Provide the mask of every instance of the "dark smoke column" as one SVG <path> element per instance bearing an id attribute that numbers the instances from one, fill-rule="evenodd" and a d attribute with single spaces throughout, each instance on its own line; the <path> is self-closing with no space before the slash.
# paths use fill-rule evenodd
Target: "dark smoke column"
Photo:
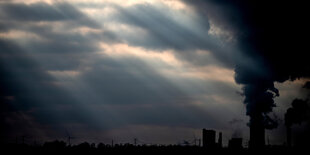
<path id="1" fill-rule="evenodd" d="M 243 80 L 242 83 L 246 83 L 243 88 L 244 96 L 245 96 L 244 103 L 246 104 L 247 112 L 246 114 L 250 117 L 249 128 L 250 126 L 250 140 L 249 147 L 255 149 L 259 148 L 263 148 L 265 144 L 265 129 L 272 129 L 277 127 L 277 123 L 271 119 L 268 115 L 268 113 L 272 112 L 272 108 L 275 107 L 274 98 L 279 95 L 278 90 L 274 87 L 273 82 L 268 81 L 263 79 L 258 76 L 254 76 L 258 79 L 251 79 L 254 81 L 248 81 L 241 78 L 236 74 L 236 78 L 237 82 L 241 82 L 239 80 Z M 241 73 L 240 69 L 237 73 Z"/>
<path id="2" fill-rule="evenodd" d="M 296 99 L 294 99 L 292 103 L 292 107 L 288 108 L 286 113 L 285 114 L 285 123 L 287 131 L 287 144 L 290 148 L 292 145 L 292 130 L 291 128 L 293 124 L 300 124 L 304 121 L 308 120 L 309 118 L 308 119 L 310 111 L 310 110 L 308 106 L 308 100 Z"/>
<path id="3" fill-rule="evenodd" d="M 235 66 L 235 81 L 243 86 L 244 104 L 246 104 L 247 114 L 250 118 L 249 126 L 250 128 L 250 147 L 255 148 L 263 147 L 265 142 L 265 129 L 271 129 L 276 127 L 278 124 L 267 115 L 272 112 L 272 108 L 275 106 L 274 97 L 279 96 L 279 92 L 274 86 L 274 82 L 282 83 L 288 80 L 294 81 L 299 78 L 306 77 L 310 77 L 309 54 L 309 41 L 305 37 L 309 36 L 310 25 L 308 21 L 309 9 L 306 1 L 287 1 L 275 0 L 271 1 L 257 0 L 182 0 L 193 7 L 203 16 L 207 17 L 208 20 L 213 22 L 219 28 L 231 33 L 239 50 L 230 56 L 234 60 Z"/>
<path id="4" fill-rule="evenodd" d="M 260 148 L 264 147 L 265 143 L 265 129 L 262 123 L 261 123 L 263 119 L 261 118 L 263 117 L 251 117 L 250 124 L 250 142 L 249 147 L 252 148 Z"/>

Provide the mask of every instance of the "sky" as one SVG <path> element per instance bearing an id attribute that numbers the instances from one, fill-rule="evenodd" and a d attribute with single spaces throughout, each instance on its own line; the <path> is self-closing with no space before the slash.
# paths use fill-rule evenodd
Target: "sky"
<path id="1" fill-rule="evenodd" d="M 25 135 L 28 144 L 35 140 L 41 142 L 58 139 L 66 141 L 68 134 L 74 138 L 71 142 L 76 144 L 84 141 L 109 143 L 113 140 L 117 143 L 132 143 L 135 137 L 144 143 L 163 144 L 176 144 L 184 140 L 190 141 L 201 136 L 202 128 L 212 129 L 223 133 L 224 146 L 231 137 L 243 137 L 245 144 L 249 139 L 249 119 L 260 109 L 259 113 L 278 122 L 278 127 L 265 133 L 270 144 L 282 144 L 285 140 L 284 114 L 295 98 L 306 99 L 309 95 L 303 86 L 309 79 L 310 71 L 305 52 L 306 42 L 300 39 L 300 35 L 306 32 L 303 26 L 298 26 L 305 15 L 304 10 L 292 13 L 287 10 L 299 7 L 299 5 L 260 2 L 254 3 L 238 0 L 233 2 L 228 0 L 130 0 L 126 1 L 118 0 L 0 0 L 0 65 L 1 141 L 13 142 Z M 296 125 L 293 130 L 303 130 L 302 125 Z"/>

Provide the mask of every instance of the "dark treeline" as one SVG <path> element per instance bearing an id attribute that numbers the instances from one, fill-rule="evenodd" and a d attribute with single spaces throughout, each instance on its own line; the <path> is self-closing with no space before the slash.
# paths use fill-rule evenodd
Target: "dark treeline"
<path id="1" fill-rule="evenodd" d="M 257 150 L 253 150 L 246 148 L 225 148 L 227 147 L 219 148 L 206 148 L 198 146 L 167 145 L 135 145 L 127 143 L 125 144 L 117 144 L 113 145 L 105 144 L 101 143 L 97 144 L 85 142 L 75 145 L 68 145 L 63 141 L 56 140 L 51 142 L 46 142 L 42 145 L 35 145 L 21 144 L 11 143 L 1 144 L 1 152 L 7 152 L 11 154 L 29 154 L 27 153 L 34 154 L 113 154 L 125 153 L 144 154 L 158 154 L 163 153 L 184 154 L 214 154 L 212 153 L 221 154 L 236 153 L 240 154 L 272 153 L 301 153 L 305 151 L 304 149 L 291 147 L 289 148 L 285 146 L 267 146 L 263 149 Z"/>

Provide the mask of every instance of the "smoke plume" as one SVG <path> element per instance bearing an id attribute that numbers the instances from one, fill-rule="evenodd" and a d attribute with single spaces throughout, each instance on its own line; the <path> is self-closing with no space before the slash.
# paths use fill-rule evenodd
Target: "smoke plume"
<path id="1" fill-rule="evenodd" d="M 300 124 L 304 121 L 308 120 L 309 116 L 309 113 L 308 100 L 296 99 L 294 99 L 292 103 L 292 107 L 288 108 L 288 109 L 285 115 L 285 125 L 289 127 L 293 125 L 294 124 Z"/>
<path id="2" fill-rule="evenodd" d="M 277 0 L 273 1 L 255 0 L 251 1 L 245 0 L 195 0 L 186 2 L 191 4 L 204 15 L 217 27 L 232 34 L 237 46 L 240 51 L 233 56 L 235 60 L 235 81 L 243 86 L 244 104 L 246 104 L 247 114 L 250 118 L 249 127 L 250 125 L 250 142 L 253 147 L 259 147 L 263 146 L 265 142 L 264 136 L 265 132 L 264 129 L 272 129 L 277 127 L 277 121 L 271 118 L 270 115 L 276 105 L 274 98 L 280 96 L 279 90 L 275 88 L 274 83 L 282 83 L 288 80 L 293 81 L 297 79 L 310 77 L 309 58 L 306 51 L 308 50 L 307 41 L 303 38 L 309 34 L 309 25 L 306 21 L 309 12 L 304 2 L 295 2 Z"/>
<path id="3" fill-rule="evenodd" d="M 303 47 L 304 45 L 299 33 L 304 27 L 296 24 L 304 21 L 302 17 L 304 11 L 301 5 L 295 4 L 290 4 L 283 2 L 279 3 L 275 2 L 250 2 L 243 2 L 244 6 L 241 9 L 244 16 L 243 21 L 246 25 L 247 34 L 240 37 L 240 46 L 244 55 L 248 56 L 252 61 L 254 66 L 246 65 L 241 61 L 236 61 L 235 78 L 237 83 L 244 85 L 243 90 L 245 96 L 244 103 L 246 104 L 247 114 L 251 119 L 261 117 L 265 128 L 270 129 L 277 127 L 277 123 L 272 119 L 268 115 L 276 105 L 274 98 L 279 96 L 280 93 L 273 83 L 278 82 L 282 83 L 287 80 L 295 80 L 302 77 L 309 77 L 310 70 L 307 64 L 306 55 Z M 298 29 L 296 34 L 289 31 L 292 29 Z M 292 22 L 287 22 L 288 18 Z M 246 5 L 248 9 L 244 8 Z"/>
<path id="4" fill-rule="evenodd" d="M 264 124 L 264 128 L 271 129 L 277 126 L 277 123 L 269 117 L 269 114 L 276 105 L 273 99 L 281 94 L 273 84 L 277 82 L 281 83 L 288 80 L 294 81 L 299 78 L 310 76 L 310 68 L 308 64 L 308 58 L 306 52 L 308 48 L 306 41 L 301 38 L 309 32 L 308 28 L 309 24 L 306 22 L 308 11 L 304 2 L 271 1 L 257 0 L 250 1 L 246 0 L 199 0 L 189 1 L 183 0 L 187 3 L 195 7 L 200 14 L 207 16 L 211 23 L 224 31 L 229 31 L 233 36 L 236 41 L 236 46 L 240 49 L 240 53 L 236 53 L 233 59 L 235 59 L 235 81 L 243 86 L 244 103 L 246 104 L 247 114 L 251 118 L 261 118 L 259 121 Z"/>
<path id="5" fill-rule="evenodd" d="M 294 99 L 292 103 L 292 107 L 288 108 L 286 113 L 285 114 L 285 121 L 287 136 L 287 144 L 290 148 L 292 145 L 292 135 L 294 135 L 295 143 L 295 145 L 300 146 L 306 147 L 308 139 L 310 135 L 309 134 L 309 122 L 305 123 L 303 128 L 305 129 L 301 130 L 292 130 L 292 125 L 297 124 L 301 125 L 303 121 L 304 122 L 309 121 L 310 115 L 309 103 L 308 100 L 296 99 Z"/>
<path id="6" fill-rule="evenodd" d="M 310 94 L 310 81 L 307 81 L 303 87 L 303 88 L 307 90 L 307 99 L 303 100 L 304 99 L 299 99 L 297 98 L 293 100 L 291 104 L 293 106 L 289 108 L 288 108 L 286 113 L 285 114 L 285 125 L 288 127 L 290 127 L 295 124 L 300 124 L 305 121 L 310 120 L 310 109 L 309 104 L 310 104 L 309 100 Z"/>

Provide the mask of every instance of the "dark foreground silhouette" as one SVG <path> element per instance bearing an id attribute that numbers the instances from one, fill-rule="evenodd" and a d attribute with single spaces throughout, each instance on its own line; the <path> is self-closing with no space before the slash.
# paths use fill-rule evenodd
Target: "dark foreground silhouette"
<path id="1" fill-rule="evenodd" d="M 304 153 L 309 151 L 304 149 L 294 147 L 276 146 L 267 146 L 258 150 L 253 150 L 246 148 L 207 148 L 196 146 L 165 145 L 138 145 L 136 146 L 132 144 L 116 144 L 113 146 L 100 143 L 98 145 L 90 144 L 86 142 L 76 145 L 71 146 L 62 141 L 56 141 L 51 142 L 47 142 L 42 145 L 13 144 L 1 144 L 1 152 L 6 152 L 10 154 L 23 154 L 27 153 L 34 154 L 128 154 L 132 153 L 137 154 L 160 154 L 162 153 L 177 154 L 229 154 L 233 153 L 244 154 L 270 153 L 277 154 L 287 154 Z"/>

